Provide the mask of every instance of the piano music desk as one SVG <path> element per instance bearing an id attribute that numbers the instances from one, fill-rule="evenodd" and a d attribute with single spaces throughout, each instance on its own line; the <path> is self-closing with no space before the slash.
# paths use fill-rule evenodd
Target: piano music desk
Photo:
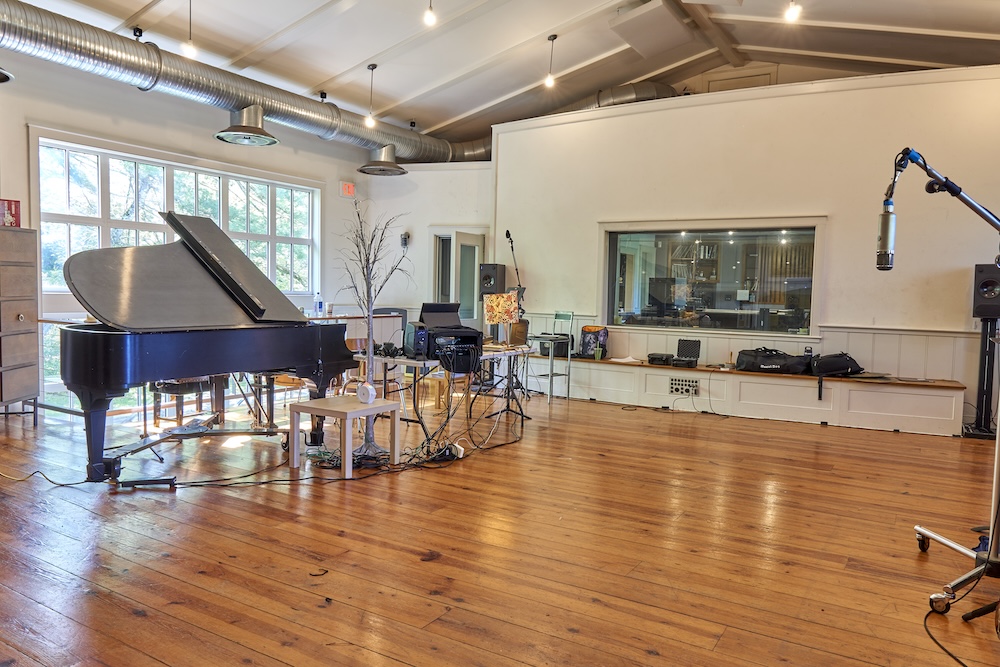
<path id="1" fill-rule="evenodd" d="M 391 414 L 390 429 L 390 462 L 394 465 L 399 463 L 399 416 L 400 402 L 377 398 L 372 404 L 361 403 L 355 395 L 345 395 L 317 399 L 290 404 L 288 408 L 290 414 L 289 435 L 289 466 L 296 469 L 300 467 L 300 442 L 299 433 L 300 413 L 340 419 L 340 441 L 343 478 L 353 478 L 352 419 L 385 413 Z"/>

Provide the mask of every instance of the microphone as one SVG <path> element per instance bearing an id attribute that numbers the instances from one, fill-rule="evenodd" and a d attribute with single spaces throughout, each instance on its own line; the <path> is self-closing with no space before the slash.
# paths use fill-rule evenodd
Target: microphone
<path id="1" fill-rule="evenodd" d="M 883 205 L 883 211 L 879 216 L 876 268 L 884 271 L 891 270 L 893 266 L 896 216 L 893 211 L 893 203 L 891 199 L 885 199 Z"/>

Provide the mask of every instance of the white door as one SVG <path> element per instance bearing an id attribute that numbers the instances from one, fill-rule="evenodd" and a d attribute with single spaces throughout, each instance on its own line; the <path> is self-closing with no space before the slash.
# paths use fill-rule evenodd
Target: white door
<path id="1" fill-rule="evenodd" d="M 479 265 L 483 260 L 485 248 L 485 234 L 475 234 L 453 230 L 446 233 L 435 233 L 434 274 L 432 278 L 434 288 L 432 300 L 436 302 L 456 302 L 460 304 L 459 314 L 462 324 L 476 328 L 480 328 L 481 311 L 479 289 Z"/>
<path id="2" fill-rule="evenodd" d="M 479 266 L 483 262 L 485 247 L 485 235 L 460 232 L 456 231 L 453 236 L 452 251 L 452 293 L 460 304 L 459 315 L 463 325 L 479 329 L 481 325 L 481 303 L 479 289 Z"/>

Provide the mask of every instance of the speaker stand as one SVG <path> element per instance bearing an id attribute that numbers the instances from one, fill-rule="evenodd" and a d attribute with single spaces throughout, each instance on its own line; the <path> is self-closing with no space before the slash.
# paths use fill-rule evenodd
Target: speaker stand
<path id="1" fill-rule="evenodd" d="M 963 437 L 990 439 L 995 438 L 996 432 L 992 425 L 992 407 L 995 366 L 996 346 L 994 340 L 997 334 L 998 318 L 982 318 L 977 395 L 975 423 L 963 425 Z"/>

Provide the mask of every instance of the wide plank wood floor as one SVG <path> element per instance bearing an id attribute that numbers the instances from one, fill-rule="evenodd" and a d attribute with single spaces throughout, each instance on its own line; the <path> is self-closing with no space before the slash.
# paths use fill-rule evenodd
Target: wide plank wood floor
<path id="1" fill-rule="evenodd" d="M 470 453 L 464 460 L 396 471 L 361 469 L 356 480 L 339 481 L 339 470 L 307 462 L 299 472 L 288 470 L 278 438 L 257 439 L 228 448 L 222 438 L 166 444 L 157 450 L 127 457 L 124 478 L 177 476 L 181 487 L 120 490 L 99 482 L 57 487 L 36 475 L 25 481 L 0 480 L 0 665 L 140 665 L 580 666 L 957 665 L 930 640 L 923 627 L 929 595 L 972 567 L 972 560 L 937 544 L 920 553 L 912 527 L 918 522 L 972 548 L 979 539 L 969 528 L 988 522 L 994 443 L 629 407 L 534 396 L 523 431 L 509 413 L 490 419 L 453 420 L 449 435 Z M 27 415 L 0 421 L 0 473 L 18 478 L 38 469 L 59 483 L 82 480 L 86 461 L 83 426 L 62 414 L 45 413 L 36 429 Z M 1000 644 L 991 615 L 965 623 L 960 614 L 1000 597 L 999 580 L 986 578 L 948 614 L 926 619 L 932 634 L 969 666 L 1000 665 Z M 423 435 L 417 425 L 406 425 L 403 445 L 413 448 Z M 127 426 L 116 426 L 117 441 L 135 440 Z M 213 486 L 199 482 L 239 477 Z"/>

